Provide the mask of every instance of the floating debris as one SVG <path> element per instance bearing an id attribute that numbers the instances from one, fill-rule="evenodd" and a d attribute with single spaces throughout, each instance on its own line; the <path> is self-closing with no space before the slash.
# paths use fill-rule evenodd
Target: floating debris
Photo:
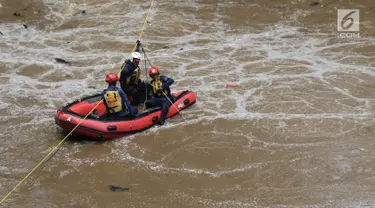
<path id="1" fill-rule="evenodd" d="M 364 148 L 359 148 L 359 150 L 366 152 L 368 151 Z"/>
<path id="2" fill-rule="evenodd" d="M 225 87 L 226 88 L 238 88 L 241 86 L 237 85 L 226 84 Z"/>
<path id="3" fill-rule="evenodd" d="M 163 46 L 163 49 L 168 49 L 170 47 L 166 46 Z"/>
<path id="4" fill-rule="evenodd" d="M 27 25 L 23 24 L 24 28 L 27 29 L 29 27 Z"/>
<path id="5" fill-rule="evenodd" d="M 0 32 L 1 35 L 4 35 L 2 34 L 4 33 Z"/>
<path id="6" fill-rule="evenodd" d="M 54 59 L 59 63 L 70 65 L 73 63 L 71 62 L 67 61 L 63 59 L 57 58 Z"/>
<path id="7" fill-rule="evenodd" d="M 310 3 L 310 6 L 315 6 L 320 5 L 320 2 L 315 1 L 315 2 Z"/>
<path id="8" fill-rule="evenodd" d="M 108 186 L 110 190 L 114 192 L 119 191 L 127 191 L 130 189 L 128 188 L 124 188 L 116 186 L 110 185 Z"/>
<path id="9" fill-rule="evenodd" d="M 13 15 L 16 16 L 21 16 L 21 13 L 19 12 L 14 12 Z"/>
<path id="10" fill-rule="evenodd" d="M 82 14 L 86 14 L 86 11 L 84 10 L 81 11 Z"/>
<path id="11" fill-rule="evenodd" d="M 180 50 L 183 50 L 183 48 L 180 48 Z"/>

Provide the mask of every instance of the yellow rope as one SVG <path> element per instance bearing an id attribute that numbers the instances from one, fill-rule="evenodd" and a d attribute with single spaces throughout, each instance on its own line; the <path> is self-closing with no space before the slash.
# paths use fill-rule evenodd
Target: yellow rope
<path id="1" fill-rule="evenodd" d="M 154 3 L 154 0 L 152 0 L 151 5 L 150 5 L 148 13 L 145 19 L 140 33 L 138 37 L 138 40 L 140 40 L 143 34 L 143 32 L 147 23 L 148 18 L 149 16 Z M 122 71 L 125 67 L 126 64 L 124 62 L 123 66 L 122 66 L 120 71 L 119 74 L 120 75 Z M 130 54 L 131 57 L 131 53 L 133 53 L 135 51 L 137 44 L 135 44 L 135 46 L 133 48 Z"/>
<path id="2" fill-rule="evenodd" d="M 92 113 L 92 111 L 103 101 L 101 100 L 80 122 L 70 131 L 68 135 L 45 156 L 30 172 L 14 187 L 0 202 L 0 204 L 15 191 L 18 187 L 19 186 L 43 163 L 54 151 L 55 150 L 62 144 L 75 129 Z"/>
<path id="3" fill-rule="evenodd" d="M 98 107 L 101 102 L 102 104 L 103 99 L 97 103 L 92 109 L 69 133 L 65 138 L 61 141 L 44 157 L 28 174 L 11 190 L 0 202 L 1 205 L 18 187 L 35 171 L 45 160 L 51 156 L 53 152 L 61 146 L 64 142 L 72 133 L 93 111 Z M 139 41 L 143 33 L 145 26 L 146 23 L 154 3 L 154 0 L 152 0 L 152 2 L 150 6 L 149 11 L 144 22 L 141 32 L 138 38 Z M 131 53 L 135 50 L 136 46 L 137 45 L 135 45 Z"/>

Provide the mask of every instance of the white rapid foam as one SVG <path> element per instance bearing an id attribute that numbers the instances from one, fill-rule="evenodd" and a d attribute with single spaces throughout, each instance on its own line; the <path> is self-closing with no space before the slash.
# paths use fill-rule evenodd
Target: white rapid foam
<path id="1" fill-rule="evenodd" d="M 130 147 L 142 149 L 142 145 L 136 142 L 137 138 L 143 137 L 168 136 L 168 131 L 173 130 L 178 133 L 179 129 L 206 127 L 214 136 L 240 137 L 249 142 L 260 143 L 259 147 L 244 146 L 245 151 L 255 150 L 268 151 L 270 155 L 278 151 L 302 148 L 316 148 L 331 145 L 334 141 L 303 141 L 309 135 L 333 138 L 352 133 L 359 126 L 371 126 L 374 112 L 374 92 L 357 93 L 375 79 L 374 58 L 349 50 L 373 44 L 375 39 L 371 37 L 341 41 L 333 34 L 301 32 L 300 28 L 281 23 L 270 26 L 263 32 L 249 27 L 233 31 L 222 19 L 222 15 L 216 14 L 212 21 L 205 21 L 195 13 L 165 11 L 170 2 L 158 0 L 149 20 L 142 41 L 152 63 L 159 67 L 163 73 L 176 79 L 172 91 L 190 89 L 198 93 L 197 104 L 182 112 L 187 121 L 170 119 L 164 127 L 155 127 L 136 135 L 106 143 L 111 152 L 101 158 L 76 158 L 71 161 L 71 157 L 83 148 L 78 144 L 67 145 L 73 151 L 60 157 L 58 161 L 65 162 L 73 167 L 102 162 L 128 162 L 141 169 L 147 169 L 157 173 L 207 176 L 215 179 L 232 174 L 245 172 L 279 162 L 275 160 L 263 162 L 245 162 L 238 166 L 223 169 L 172 167 L 159 160 L 146 159 L 142 156 L 133 155 Z M 28 118 L 22 123 L 13 123 L 0 129 L 6 132 L 5 144 L 10 144 L 12 139 L 24 138 L 12 145 L 35 144 L 37 134 L 26 138 L 25 134 L 36 131 L 33 126 L 41 127 L 53 124 L 54 111 L 62 105 L 85 95 L 96 93 L 105 87 L 104 78 L 107 72 L 119 72 L 122 63 L 134 45 L 150 2 L 139 4 L 133 1 L 43 0 L 50 11 L 46 17 L 54 21 L 41 30 L 31 25 L 26 29 L 19 23 L 0 24 L 0 30 L 4 35 L 0 37 L 0 92 L 2 96 L 0 109 L 5 112 L 0 121 Z M 273 130 L 288 134 L 292 126 L 287 123 L 292 120 L 297 120 L 307 133 L 300 133 L 301 141 L 297 142 L 268 141 L 264 138 L 258 138 L 248 133 L 228 132 L 212 130 L 219 120 L 227 122 L 253 122 L 269 121 Z M 257 204 L 231 200 L 215 201 L 207 199 L 198 199 L 201 204 L 213 206 L 252 206 Z M 203 8 L 200 1 L 175 1 L 173 7 Z M 337 128 L 330 130 L 322 130 L 310 123 L 330 120 Z M 342 175 L 351 171 L 350 161 L 343 161 L 343 165 L 334 166 Z M 72 62 L 71 66 L 58 63 L 53 58 L 60 58 Z M 307 175 L 316 170 L 293 167 Z M 0 172 L 18 172 L 15 168 L 9 171 L 1 164 Z M 42 138 L 39 143 L 55 143 L 49 138 Z M 65 170 L 59 173 L 61 179 L 72 172 Z M 225 84 L 237 84 L 240 88 L 225 88 Z M 49 136 L 63 137 L 54 135 L 57 131 L 51 128 Z M 291 163 L 309 155 L 298 155 Z M 301 93 L 298 89 L 304 89 L 307 93 Z M 227 3 L 219 3 L 220 8 Z M 80 14 L 83 9 L 87 14 Z M 44 136 L 48 131 L 43 129 Z M 27 172 L 22 168 L 21 173 Z"/>

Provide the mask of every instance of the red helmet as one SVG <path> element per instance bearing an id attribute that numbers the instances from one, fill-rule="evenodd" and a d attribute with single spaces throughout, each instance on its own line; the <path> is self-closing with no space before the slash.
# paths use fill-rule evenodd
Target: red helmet
<path id="1" fill-rule="evenodd" d="M 110 73 L 106 75 L 106 77 L 105 81 L 110 84 L 112 84 L 114 82 L 119 81 L 119 79 L 118 75 L 113 73 Z"/>
<path id="2" fill-rule="evenodd" d="M 149 70 L 149 76 L 153 77 L 151 76 L 155 75 L 159 75 L 160 73 L 159 74 L 159 69 L 158 68 L 153 66 L 153 68 L 152 66 Z"/>

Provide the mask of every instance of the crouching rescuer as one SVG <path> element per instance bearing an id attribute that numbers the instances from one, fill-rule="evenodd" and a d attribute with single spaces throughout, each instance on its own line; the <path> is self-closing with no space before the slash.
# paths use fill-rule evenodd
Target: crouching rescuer
<path id="1" fill-rule="evenodd" d="M 146 105 L 151 107 L 160 106 L 162 109 L 161 117 L 160 118 L 159 125 L 163 125 L 165 122 L 166 116 L 171 105 L 172 105 L 171 101 L 173 100 L 171 94 L 170 86 L 174 83 L 173 79 L 166 76 L 160 75 L 159 69 L 156 67 L 151 67 L 149 70 L 149 75 L 152 79 L 152 80 L 148 85 L 148 89 L 149 95 L 151 99 L 147 101 Z"/>
<path id="2" fill-rule="evenodd" d="M 138 109 L 132 107 L 126 95 L 122 89 L 117 87 L 116 86 L 117 81 L 119 81 L 119 79 L 118 75 L 113 73 L 110 73 L 106 75 L 106 79 L 105 80 L 108 84 L 108 88 L 104 90 L 101 94 L 102 99 L 103 99 L 109 116 L 116 117 L 123 117 L 131 115 L 135 115 L 138 113 Z"/>

